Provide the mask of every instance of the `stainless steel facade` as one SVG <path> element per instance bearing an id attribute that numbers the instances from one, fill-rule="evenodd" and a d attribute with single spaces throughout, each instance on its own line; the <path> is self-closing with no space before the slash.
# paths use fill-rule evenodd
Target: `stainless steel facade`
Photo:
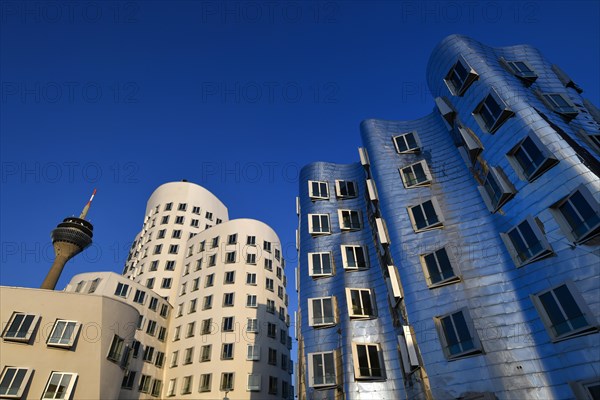
<path id="1" fill-rule="evenodd" d="M 361 165 L 310 164 L 301 171 L 299 206 L 299 373 L 298 392 L 302 399 L 428 398 L 567 399 L 593 399 L 593 390 L 600 390 L 600 279 L 600 239 L 598 235 L 600 219 L 600 123 L 597 109 L 581 96 L 581 87 L 529 45 L 493 49 L 464 36 L 453 35 L 443 40 L 434 50 L 427 69 L 428 84 L 436 105 L 430 115 L 411 121 L 365 120 L 361 125 L 362 140 Z M 378 311 L 368 319 L 349 318 L 347 288 L 371 288 Z M 335 325 L 316 327 L 308 321 L 309 299 L 336 296 L 338 313 Z M 334 385 L 315 385 L 314 371 L 327 368 L 308 363 L 312 356 L 334 350 L 339 364 Z M 356 271 L 342 268 L 341 245 L 347 243 L 368 246 L 369 268 Z M 309 276 L 309 253 L 332 251 L 335 269 L 333 276 Z M 357 358 L 355 342 L 376 344 L 384 372 L 370 377 L 355 364 L 372 366 L 373 356 Z M 363 222 L 361 229 L 349 232 L 340 229 L 339 209 L 360 211 Z M 309 220 L 314 213 L 330 215 L 331 235 L 310 234 Z M 337 180 L 355 181 L 359 185 L 356 199 L 339 198 L 334 190 Z M 328 199 L 311 198 L 308 181 L 328 182 Z M 577 213 L 580 223 L 566 221 L 567 208 L 580 200 L 586 211 Z M 368 192 L 368 186 L 376 186 L 377 195 Z"/>

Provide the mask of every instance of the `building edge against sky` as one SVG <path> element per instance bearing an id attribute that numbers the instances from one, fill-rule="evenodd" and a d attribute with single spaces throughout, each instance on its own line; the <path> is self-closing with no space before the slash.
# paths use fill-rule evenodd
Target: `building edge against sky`
<path id="1" fill-rule="evenodd" d="M 0 398 L 121 398 L 125 399 L 168 398 L 212 399 L 226 397 L 233 399 L 293 398 L 291 350 L 292 340 L 288 333 L 289 324 L 287 282 L 280 241 L 275 232 L 262 222 L 249 219 L 229 220 L 227 209 L 215 196 L 200 186 L 184 181 L 164 184 L 155 190 L 148 202 L 143 225 L 133 244 L 122 276 L 108 271 L 76 274 L 63 291 L 7 287 L 1 287 L 0 318 L 3 330 L 0 352 Z"/>
<path id="2" fill-rule="evenodd" d="M 465 36 L 451 35 L 435 47 L 426 72 L 435 107 L 431 114 L 413 121 L 365 120 L 361 125 L 363 148 L 359 149 L 360 163 L 343 165 L 320 162 L 307 165 L 301 172 L 297 205 L 299 265 L 296 273 L 299 304 L 296 326 L 299 343 L 297 391 L 300 399 L 393 399 L 400 398 L 523 399 L 596 399 L 600 394 L 600 283 L 598 279 L 600 260 L 600 113 L 595 106 L 581 95 L 582 90 L 567 74 L 544 59 L 538 50 L 526 45 L 491 48 Z"/>

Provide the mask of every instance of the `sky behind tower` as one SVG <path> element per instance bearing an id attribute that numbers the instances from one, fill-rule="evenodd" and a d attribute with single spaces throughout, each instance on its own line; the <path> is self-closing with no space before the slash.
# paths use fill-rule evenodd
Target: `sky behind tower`
<path id="1" fill-rule="evenodd" d="M 220 1 L 36 2 L 4 1 L 0 3 L 0 82 L 1 185 L 0 196 L 1 285 L 39 287 L 53 259 L 50 232 L 65 216 L 78 215 L 94 188 L 99 190 L 88 217 L 94 225 L 94 245 L 69 262 L 56 288 L 63 288 L 75 273 L 102 270 L 121 272 L 131 243 L 142 224 L 147 199 L 159 184 L 185 179 L 206 187 L 228 206 L 231 218 L 255 218 L 272 226 L 281 238 L 290 284 L 291 311 L 296 308 L 293 269 L 297 264 L 295 249 L 295 200 L 300 167 L 314 161 L 357 162 L 360 143 L 359 123 L 366 118 L 415 119 L 432 112 L 434 104 L 426 86 L 425 71 L 431 50 L 446 36 L 458 32 L 495 47 L 529 43 L 564 70 L 584 89 L 584 96 L 600 106 L 600 3 L 593 1 L 544 1 L 504 2 L 440 1 L 322 2 Z"/>

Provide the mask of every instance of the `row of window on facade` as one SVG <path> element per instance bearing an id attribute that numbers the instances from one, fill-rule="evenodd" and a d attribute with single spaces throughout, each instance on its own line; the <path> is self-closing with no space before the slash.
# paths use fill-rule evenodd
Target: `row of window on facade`
<path id="1" fill-rule="evenodd" d="M 179 211 L 184 212 L 188 210 L 188 203 L 179 203 L 176 210 Z M 173 202 L 165 203 L 163 210 L 164 212 L 173 211 Z M 201 215 L 201 207 L 197 206 L 193 206 L 191 212 L 196 215 Z M 205 218 L 210 221 L 214 220 L 213 219 L 213 213 L 206 210 L 205 214 Z M 160 205 L 156 205 L 154 211 L 155 214 L 160 211 Z M 221 222 L 221 220 L 217 218 L 217 224 Z"/>
<path id="2" fill-rule="evenodd" d="M 227 392 L 232 392 L 235 388 L 235 372 L 222 372 L 218 389 L 213 388 L 212 373 L 200 374 L 197 391 L 201 393 L 209 392 L 216 390 Z M 194 387 L 194 375 L 189 375 L 181 378 L 181 385 L 178 391 L 179 382 L 177 378 L 171 379 L 168 384 L 165 396 L 170 397 L 174 397 L 178 395 L 189 395 L 193 393 Z M 267 393 L 273 395 L 281 395 L 281 398 L 288 399 L 293 398 L 293 387 L 286 381 L 281 379 L 281 386 L 279 377 L 268 376 L 268 380 Z M 142 375 L 138 386 L 138 390 L 143 393 L 148 393 L 156 397 L 160 396 L 162 386 L 162 382 L 158 385 L 156 384 L 157 380 L 148 375 Z M 262 386 L 262 376 L 259 374 L 248 374 L 247 380 L 246 391 L 253 392 L 260 392 L 264 390 Z M 135 385 L 136 371 L 129 371 L 123 381 L 122 387 L 126 389 L 132 389 Z"/>
<path id="3" fill-rule="evenodd" d="M 0 397 L 18 399 L 22 398 L 26 388 L 34 372 L 34 369 L 25 367 L 6 366 L 3 370 L 0 376 Z M 69 399 L 73 393 L 78 374 L 73 372 L 53 371 L 50 375 L 40 398 L 45 399 Z"/>
<path id="4" fill-rule="evenodd" d="M 313 200 L 325 200 L 330 198 L 329 191 L 329 183 L 325 181 L 308 181 L 308 185 L 309 197 Z M 344 180 L 335 180 L 336 193 L 336 197 L 341 199 L 348 198 L 354 198 L 358 196 L 358 188 L 356 182 Z"/>

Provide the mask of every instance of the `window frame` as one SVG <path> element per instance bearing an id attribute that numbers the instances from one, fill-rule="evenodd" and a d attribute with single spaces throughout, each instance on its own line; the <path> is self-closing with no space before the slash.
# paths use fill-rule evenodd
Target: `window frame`
<path id="1" fill-rule="evenodd" d="M 308 193 L 311 200 L 324 200 L 329 199 L 329 184 L 327 181 L 323 181 L 309 180 L 308 183 Z M 318 185 L 318 193 L 314 193 L 314 184 Z M 323 188 L 323 184 L 325 188 L 325 194 L 321 193 Z"/>
<path id="2" fill-rule="evenodd" d="M 465 59 L 462 55 L 459 55 L 458 59 L 452 66 L 446 75 L 443 79 L 444 82 L 452 95 L 455 96 L 461 97 L 466 91 L 479 77 L 477 73 Z M 456 71 L 457 64 L 461 64 L 461 67 L 468 73 L 464 78 L 459 76 Z M 452 78 L 452 75 L 457 76 L 462 80 L 460 87 L 456 87 L 455 82 Z"/>
<path id="3" fill-rule="evenodd" d="M 366 247 L 367 246 L 359 245 L 346 244 L 340 246 L 342 259 L 342 266 L 344 270 L 351 271 L 359 271 L 369 269 L 370 267 L 368 251 Z M 357 267 L 353 267 L 349 266 L 348 253 L 348 249 L 352 248 L 352 252 L 356 266 Z M 365 265 L 362 268 L 359 264 L 359 259 L 357 249 L 361 250 Z"/>
<path id="4" fill-rule="evenodd" d="M 38 323 L 40 319 L 40 315 L 25 312 L 13 311 L 11 317 L 5 326 L 4 330 L 2 332 L 2 336 L 3 340 L 8 341 L 12 341 L 28 343 L 32 339 L 33 335 L 37 328 Z M 23 318 L 19 324 L 18 328 L 13 336 L 7 336 L 11 327 L 15 322 L 15 320 L 18 315 L 23 315 Z M 20 337 L 16 336 L 20 332 L 23 325 L 28 316 L 33 316 L 23 336 Z"/>
<path id="5" fill-rule="evenodd" d="M 4 381 L 9 370 L 15 370 L 11 380 L 6 387 L 7 391 L 4 393 L 0 393 L 1 398 L 10 398 L 19 399 L 22 397 L 25 390 L 29 384 L 30 378 L 35 369 L 31 368 L 14 366 L 5 365 L 0 376 L 0 383 L 4 382 Z M 14 386 L 15 380 L 18 376 L 20 370 L 21 371 L 24 370 L 25 372 L 22 377 L 16 388 L 16 392 L 13 394 L 9 394 L 11 390 L 14 391 L 15 387 Z"/>
<path id="6" fill-rule="evenodd" d="M 460 309 L 438 316 L 434 317 L 434 321 L 437 331 L 439 340 L 446 359 L 450 361 L 483 354 L 484 352 L 476 330 L 467 308 L 460 308 Z M 443 320 L 449 317 L 452 322 L 452 326 L 455 334 L 458 337 L 455 319 L 454 316 L 460 313 L 462 315 L 470 337 L 470 339 L 473 343 L 473 348 L 461 351 L 454 354 L 451 353 L 449 347 L 448 340 L 445 333 Z M 457 343 L 461 348 L 464 340 Z"/>
<path id="7" fill-rule="evenodd" d="M 73 346 L 78 335 L 81 324 L 77 321 L 72 320 L 56 319 L 52 329 L 46 343 L 48 346 L 57 347 L 69 348 Z M 58 326 L 60 322 L 66 323 L 58 342 L 51 342 L 51 341 Z M 72 330 L 66 343 L 59 343 L 64 339 L 64 335 L 65 331 L 67 331 L 69 324 L 73 324 Z"/>
<path id="8" fill-rule="evenodd" d="M 338 367 L 337 364 L 337 350 L 331 350 L 331 351 L 308 353 L 307 358 L 308 373 L 309 377 L 308 382 L 309 387 L 317 388 L 336 387 L 338 379 L 337 372 Z M 320 373 L 323 379 L 323 383 L 315 383 L 315 372 L 320 363 L 321 367 L 322 367 Z M 322 360 L 315 362 L 315 357 L 317 357 L 320 356 Z M 328 363 L 330 367 L 334 370 L 328 372 Z M 326 360 L 325 356 L 331 357 L 331 360 Z M 334 380 L 331 380 L 332 376 Z"/>
<path id="9" fill-rule="evenodd" d="M 336 192 L 336 197 L 339 198 L 343 199 L 350 198 L 354 198 L 358 197 L 358 186 L 356 182 L 355 181 L 345 180 L 335 180 Z M 350 194 L 343 194 L 342 191 L 342 185 L 346 186 L 345 187 L 345 191 Z M 349 193 L 348 186 L 353 187 L 354 193 Z"/>
<path id="10" fill-rule="evenodd" d="M 473 111 L 472 114 L 482 131 L 493 135 L 507 120 L 515 115 L 504 100 L 500 97 L 493 87 L 488 94 L 479 102 Z M 488 99 L 492 99 L 496 104 L 497 108 L 501 110 L 498 115 L 492 115 L 490 107 L 486 104 Z M 483 117 L 481 111 L 485 108 L 494 119 L 491 123 L 491 125 L 487 124 L 490 123 Z"/>
<path id="11" fill-rule="evenodd" d="M 558 163 L 559 161 L 548 149 L 533 132 L 532 132 L 527 135 L 508 151 L 506 155 L 509 162 L 521 180 L 529 182 L 533 182 Z M 530 140 L 537 150 L 545 158 L 536 166 L 532 162 L 533 160 L 523 145 L 527 140 Z M 526 153 L 524 153 L 535 168 L 528 174 L 516 155 L 515 155 L 521 148 Z"/>
<path id="12" fill-rule="evenodd" d="M 261 388 L 261 374 L 251 373 L 249 375 L 248 373 L 247 387 L 247 391 L 250 392 L 260 392 Z M 255 381 L 258 380 L 258 383 Z"/>
<path id="13" fill-rule="evenodd" d="M 199 383 L 199 389 L 198 387 L 199 392 L 203 393 L 204 392 L 209 392 L 211 391 L 212 383 L 212 373 L 207 373 L 209 374 L 200 374 Z"/>
<path id="14" fill-rule="evenodd" d="M 316 328 L 336 326 L 337 322 L 337 317 L 338 311 L 337 300 L 335 296 L 324 296 L 326 297 L 307 298 L 308 308 L 308 318 L 309 326 Z M 323 322 L 315 322 L 314 309 L 314 303 L 319 301 L 322 317 Z M 331 303 L 331 316 L 325 316 L 325 310 L 324 301 L 328 299 Z M 331 321 L 330 321 L 325 318 L 331 318 Z"/>
<path id="15" fill-rule="evenodd" d="M 434 196 L 429 199 L 417 204 L 407 207 L 407 210 L 411 224 L 415 233 L 419 233 L 428 231 L 436 229 L 443 229 L 445 220 L 442 212 L 436 197 Z M 425 222 L 427 223 L 429 218 L 426 214 L 424 206 L 427 202 L 431 202 L 433 208 L 436 215 L 437 221 L 434 223 L 429 224 L 420 228 L 417 226 L 415 217 L 413 213 L 413 209 L 420 208 L 422 213 L 425 218 Z"/>
<path id="16" fill-rule="evenodd" d="M 358 210 L 346 209 L 338 209 L 338 221 L 341 231 L 357 231 L 362 229 L 363 227 L 362 213 Z M 353 216 L 355 215 L 358 222 L 358 226 L 354 226 Z M 348 215 L 347 220 L 344 215 L 344 214 Z M 349 225 L 346 225 L 346 222 L 349 222 Z"/>
<path id="17" fill-rule="evenodd" d="M 373 319 L 377 317 L 377 312 L 376 301 L 374 293 L 370 288 L 345 288 L 347 308 L 350 319 Z M 356 313 L 353 306 L 352 299 L 352 292 L 359 291 L 360 309 L 363 313 Z M 364 313 L 364 311 L 368 311 L 365 306 L 364 301 L 363 292 L 367 292 L 370 303 L 371 313 Z"/>
<path id="18" fill-rule="evenodd" d="M 56 371 L 52 371 L 49 377 L 46 385 L 42 393 L 41 399 L 70 399 L 79 374 L 72 372 Z M 56 397 L 56 391 L 53 397 L 45 397 L 48 393 L 49 387 L 52 380 L 55 375 L 60 375 L 59 384 L 60 384 L 65 376 L 70 375 L 70 378 L 68 383 L 65 387 L 62 397 Z"/>
<path id="19" fill-rule="evenodd" d="M 246 360 L 249 361 L 260 361 L 260 356 L 261 354 L 260 349 L 261 345 L 254 343 L 247 344 Z"/>
<path id="20" fill-rule="evenodd" d="M 331 223 L 329 214 L 308 214 L 308 223 L 309 233 L 314 236 L 327 235 L 331 235 Z M 319 226 L 320 230 L 315 232 L 314 220 L 313 222 L 314 217 L 318 217 L 319 221 Z M 326 220 L 327 230 L 323 230 L 323 218 L 327 219 Z"/>
<path id="21" fill-rule="evenodd" d="M 355 380 L 367 380 L 371 381 L 380 380 L 385 380 L 385 375 L 383 357 L 380 344 L 378 343 L 362 343 L 352 342 L 352 354 L 354 374 Z M 374 347 L 376 351 L 377 362 L 379 363 L 379 375 L 372 374 L 368 375 L 363 375 L 360 371 L 366 368 L 371 373 L 373 361 L 371 358 L 372 354 L 368 351 L 370 347 Z M 367 353 L 367 366 L 360 366 L 359 348 L 359 347 L 365 346 Z"/>
<path id="22" fill-rule="evenodd" d="M 570 241 L 577 245 L 587 242 L 600 234 L 600 204 L 595 199 L 588 188 L 583 183 L 574 190 L 551 206 L 550 209 L 559 225 L 561 230 Z M 582 216 L 582 211 L 577 208 L 571 199 L 579 192 L 586 204 L 591 208 L 592 212 L 595 212 L 595 220 Z M 561 209 L 568 202 L 576 215 L 580 219 L 578 228 L 574 228 L 569 222 L 569 220 Z M 585 232 L 577 235 L 574 231 L 582 226 L 589 226 Z"/>
<path id="23" fill-rule="evenodd" d="M 488 171 L 483 180 L 483 184 L 477 187 L 482 197 L 486 206 L 491 213 L 495 213 L 516 195 L 516 190 L 510 181 L 506 176 L 500 167 L 489 167 Z M 488 185 L 490 178 L 494 181 L 495 185 L 501 192 L 497 199 L 493 198 L 490 194 L 490 190 L 494 191 L 494 196 L 498 196 L 494 189 L 493 185 Z"/>
<path id="24" fill-rule="evenodd" d="M 553 92 L 547 93 L 539 93 L 544 103 L 554 112 L 570 120 L 576 117 L 579 113 L 579 111 L 572 101 L 569 96 L 563 93 Z M 554 98 L 554 96 L 559 96 L 566 105 L 560 105 Z"/>
<path id="25" fill-rule="evenodd" d="M 510 228 L 509 230 L 504 233 L 499 233 L 504 242 L 513 261 L 518 268 L 537 261 L 554 254 L 554 252 L 544 233 L 534 218 L 530 215 Z M 518 229 L 518 234 L 521 241 L 528 246 L 526 250 L 531 249 L 524 236 L 520 227 L 524 222 L 527 222 L 532 232 L 538 241 L 538 243 L 534 243 L 534 245 L 541 245 L 541 249 L 527 258 L 522 260 L 517 248 L 510 237 L 511 232 Z"/>
<path id="26" fill-rule="evenodd" d="M 538 76 L 535 71 L 528 62 L 521 60 L 507 60 L 501 57 L 500 60 L 503 65 L 506 66 L 508 71 L 513 75 L 518 78 L 525 83 L 527 87 L 537 80 Z M 517 63 L 523 63 L 528 70 L 528 71 L 523 70 Z"/>
<path id="27" fill-rule="evenodd" d="M 419 254 L 421 264 L 428 288 L 431 289 L 456 283 L 461 281 L 461 278 L 457 270 L 459 263 L 454 263 L 452 258 L 445 247 L 441 247 L 430 252 L 430 253 Z M 427 261 L 428 256 L 433 256 L 438 273 L 442 277 L 443 270 L 437 253 L 442 251 L 445 253 L 449 263 L 453 276 L 447 277 L 435 282 L 432 281 L 430 267 L 435 267 L 429 264 Z"/>
<path id="28" fill-rule="evenodd" d="M 397 154 L 411 154 L 420 153 L 422 146 L 418 135 L 416 130 L 406 132 L 393 136 L 392 137 L 392 141 L 396 150 Z M 411 147 L 406 139 L 411 134 L 415 143 L 416 147 Z M 407 150 L 403 150 L 398 146 L 398 141 L 401 137 Z"/>
<path id="29" fill-rule="evenodd" d="M 420 187 L 431 186 L 433 178 L 429 168 L 426 160 L 421 160 L 414 163 L 398 168 L 404 187 L 408 189 Z M 417 181 L 416 178 L 417 174 L 415 172 L 414 167 L 417 165 L 421 165 L 425 176 L 425 180 L 421 181 Z M 408 181 L 404 170 L 410 170 L 415 178 L 415 184 Z"/>
<path id="30" fill-rule="evenodd" d="M 219 387 L 220 387 L 220 391 L 224 391 L 229 392 L 234 390 L 235 374 L 235 372 L 222 372 L 221 375 L 221 381 Z M 225 386 L 226 381 L 224 380 L 227 375 L 229 380 L 230 386 Z"/>

